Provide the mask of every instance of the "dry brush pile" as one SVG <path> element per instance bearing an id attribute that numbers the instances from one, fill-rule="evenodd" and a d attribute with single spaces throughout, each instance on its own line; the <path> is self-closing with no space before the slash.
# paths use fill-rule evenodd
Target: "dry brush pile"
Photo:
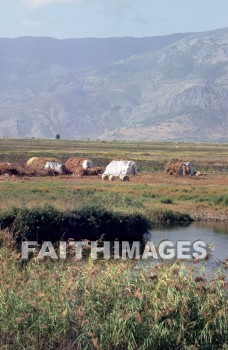
<path id="1" fill-rule="evenodd" d="M 47 162 L 56 162 L 62 165 L 63 174 L 74 174 L 82 176 L 94 176 L 98 175 L 102 173 L 103 169 L 99 167 L 93 167 L 83 168 L 83 162 L 86 160 L 83 158 L 72 157 L 67 160 L 65 164 L 60 160 L 56 158 L 50 157 L 33 157 L 28 160 L 26 164 L 18 163 L 12 163 L 14 164 L 3 162 L 5 163 L 0 163 L 0 175 L 6 175 L 4 174 L 19 176 L 39 176 L 58 175 L 58 173 L 51 169 L 44 169 Z"/>
<path id="2" fill-rule="evenodd" d="M 13 164 L 9 163 L 0 163 L 0 175 L 8 175 L 13 176 L 11 175 L 20 176 L 46 176 L 53 175 L 53 172 L 52 172 L 48 170 L 32 168 L 30 168 L 22 164 L 14 163 Z"/>
<path id="3" fill-rule="evenodd" d="M 65 167 L 68 173 L 84 176 L 93 175 L 97 175 L 101 173 L 102 172 L 102 168 L 92 166 L 94 167 L 83 168 L 83 162 L 87 160 L 85 158 L 75 157 L 70 157 L 65 163 Z"/>
<path id="4" fill-rule="evenodd" d="M 180 170 L 183 163 L 183 160 L 176 158 L 171 159 L 166 165 L 165 168 L 165 173 L 171 175 L 180 175 Z"/>

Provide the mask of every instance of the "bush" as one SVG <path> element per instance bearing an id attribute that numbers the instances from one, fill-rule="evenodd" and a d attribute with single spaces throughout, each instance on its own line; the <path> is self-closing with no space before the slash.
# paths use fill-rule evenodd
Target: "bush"
<path id="1" fill-rule="evenodd" d="M 161 198 L 161 203 L 166 204 L 173 204 L 173 200 L 171 198 L 165 197 L 163 198 Z"/>
<path id="2" fill-rule="evenodd" d="M 214 197 L 213 202 L 213 204 L 217 205 L 221 205 L 228 206 L 228 195 L 220 195 L 222 196 L 218 196 Z"/>
<path id="3" fill-rule="evenodd" d="M 0 225 L 2 229 L 8 228 L 12 233 L 16 234 L 19 240 L 24 239 L 28 240 L 49 241 L 53 241 L 65 240 L 69 238 L 73 238 L 77 240 L 83 239 L 96 240 L 102 237 L 107 240 L 113 240 L 117 239 L 126 240 L 141 240 L 144 233 L 149 229 L 150 225 L 149 220 L 142 215 L 136 213 L 130 214 L 126 214 L 115 212 L 109 212 L 103 209 L 99 209 L 92 207 L 86 207 L 81 209 L 63 212 L 51 206 L 46 206 L 42 207 L 35 207 L 31 209 L 25 208 L 15 208 L 8 212 L 0 213 Z"/>
<path id="4" fill-rule="evenodd" d="M 185 214 L 177 212 L 171 210 L 163 209 L 151 209 L 153 210 L 148 210 L 148 215 L 150 218 L 152 223 L 155 224 L 177 223 L 188 223 L 194 220 L 187 214 Z"/>

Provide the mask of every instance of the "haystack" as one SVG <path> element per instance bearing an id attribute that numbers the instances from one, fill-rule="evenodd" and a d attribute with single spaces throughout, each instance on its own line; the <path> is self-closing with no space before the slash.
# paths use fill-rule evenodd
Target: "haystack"
<path id="1" fill-rule="evenodd" d="M 194 167 L 193 163 L 190 161 L 184 161 L 180 159 L 176 158 L 172 159 L 167 163 L 167 164 L 165 168 L 165 172 L 170 175 L 193 175 L 195 174 Z"/>
<path id="2" fill-rule="evenodd" d="M 47 162 L 59 162 L 56 158 L 38 157 L 32 157 L 27 161 L 26 166 L 29 168 L 37 170 L 43 170 Z"/>
<path id="3" fill-rule="evenodd" d="M 34 160 L 38 159 L 38 157 L 34 157 L 30 158 L 27 162 L 26 165 L 29 166 L 33 163 Z"/>
<path id="4" fill-rule="evenodd" d="M 84 158 L 74 157 L 72 157 L 68 159 L 65 164 L 65 169 L 66 167 L 67 172 L 75 174 L 83 174 L 83 170 L 94 168 L 92 161 Z"/>
<path id="5" fill-rule="evenodd" d="M 165 172 L 170 175 L 180 175 L 180 170 L 183 163 L 183 160 L 176 158 L 174 158 L 170 160 L 165 167 Z"/>

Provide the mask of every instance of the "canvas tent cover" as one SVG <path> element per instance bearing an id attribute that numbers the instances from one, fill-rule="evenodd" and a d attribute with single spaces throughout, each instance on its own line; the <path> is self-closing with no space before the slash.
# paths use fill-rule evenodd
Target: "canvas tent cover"
<path id="1" fill-rule="evenodd" d="M 59 174 L 63 174 L 64 172 L 63 168 L 63 164 L 56 162 L 46 162 L 46 163 L 44 167 L 45 170 L 51 170 Z"/>
<path id="2" fill-rule="evenodd" d="M 190 161 L 183 161 L 182 159 L 174 158 L 167 163 L 167 164 L 165 168 L 165 172 L 170 175 L 189 175 L 189 174 L 193 176 L 195 173 L 195 168 L 192 162 Z"/>
<path id="3" fill-rule="evenodd" d="M 194 175 L 194 170 L 195 172 L 194 166 L 192 162 L 186 161 L 188 162 L 183 162 L 182 167 L 182 171 L 183 175 L 186 175 L 186 168 L 187 166 L 188 170 L 187 172 L 191 174 L 192 175 Z"/>
<path id="4" fill-rule="evenodd" d="M 82 164 L 82 168 L 85 169 L 93 168 L 94 166 L 93 162 L 90 160 L 84 160 Z"/>
<path id="5" fill-rule="evenodd" d="M 121 176 L 122 175 L 136 175 L 137 173 L 137 166 L 135 162 L 133 161 L 126 161 L 122 160 L 120 161 L 112 161 L 106 168 L 104 172 L 105 175 Z"/>

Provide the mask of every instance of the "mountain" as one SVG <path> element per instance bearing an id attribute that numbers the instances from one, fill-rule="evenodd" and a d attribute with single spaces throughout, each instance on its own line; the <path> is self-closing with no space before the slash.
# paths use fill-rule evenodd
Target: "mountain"
<path id="1" fill-rule="evenodd" d="M 63 138 L 85 138 L 176 141 L 211 141 L 228 142 L 228 28 L 218 30 L 201 33 L 172 34 L 168 36 L 145 38 L 72 39 L 60 40 L 49 38 L 38 38 L 26 37 L 14 39 L 0 39 L 0 136 L 13 137 L 53 137 L 59 132 Z"/>

